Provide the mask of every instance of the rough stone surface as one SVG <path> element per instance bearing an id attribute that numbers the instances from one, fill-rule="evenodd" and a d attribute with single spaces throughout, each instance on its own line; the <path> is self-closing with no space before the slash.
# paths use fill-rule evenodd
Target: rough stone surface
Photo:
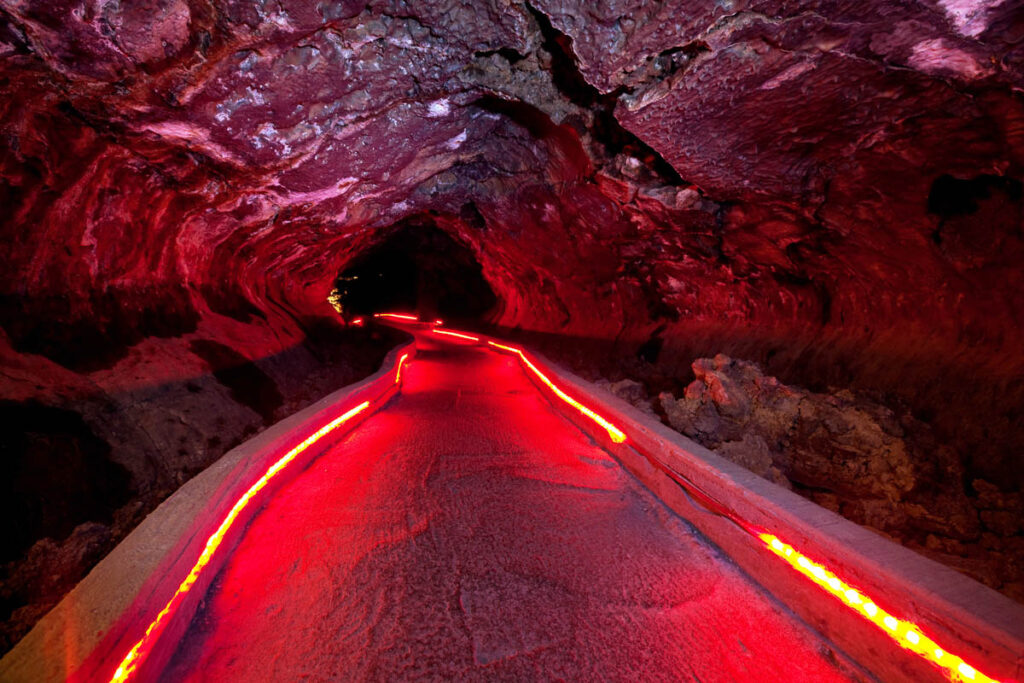
<path id="1" fill-rule="evenodd" d="M 1008 496 L 1024 485 L 1024 347 L 1019 343 L 1024 291 L 1024 14 L 1015 0 L 973 2 L 870 0 L 863 2 L 544 0 L 317 2 L 0 0 L 0 326 L 0 398 L 76 412 L 141 494 L 169 490 L 231 443 L 335 382 L 321 373 L 337 316 L 326 300 L 336 275 L 409 219 L 435 224 L 470 249 L 499 300 L 488 322 L 524 333 L 570 339 L 593 365 L 640 357 L 661 391 L 687 375 L 692 359 L 720 352 L 761 362 L 770 375 L 819 390 L 831 385 L 893 394 L 933 428 L 936 441 L 953 450 L 968 480 L 992 481 Z M 878 435 L 882 463 L 857 465 L 862 482 L 875 470 L 886 475 L 869 490 L 900 491 L 912 478 Z M 343 381 L 359 373 L 357 338 L 348 349 Z M 745 451 L 765 466 L 764 451 L 755 439 Z M 1009 528 L 1006 516 L 988 515 L 993 527 Z"/>
<path id="2" fill-rule="evenodd" d="M 1005 494 L 991 482 L 978 479 L 968 483 L 956 454 L 936 440 L 930 428 L 907 414 L 900 415 L 873 400 L 844 390 L 820 394 L 784 384 L 766 374 L 755 364 L 719 355 L 694 361 L 695 378 L 680 399 L 665 391 L 657 398 L 670 426 L 761 476 L 792 489 L 830 509 L 965 572 L 1018 600 L 1024 598 L 1024 537 L 1021 533 L 1024 510 L 1020 493 Z"/>
<path id="3" fill-rule="evenodd" d="M 64 596 L 112 546 L 113 537 L 110 528 L 102 524 L 87 522 L 80 525 L 65 539 L 58 541 L 48 538 L 41 539 L 32 546 L 22 561 L 9 565 L 6 569 L 7 576 L 0 586 L 0 597 L 6 609 L 12 610 L 0 629 L 0 642 L 6 651 L 40 618 Z"/>
<path id="4" fill-rule="evenodd" d="M 606 380 L 599 380 L 595 383 L 609 392 L 649 413 L 654 413 L 646 388 L 641 382 L 626 378 L 615 382 L 610 382 Z"/>

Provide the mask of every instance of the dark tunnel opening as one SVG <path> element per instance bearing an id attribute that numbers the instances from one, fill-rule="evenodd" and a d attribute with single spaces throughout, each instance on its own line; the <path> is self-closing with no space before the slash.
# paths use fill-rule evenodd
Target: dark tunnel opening
<path id="1" fill-rule="evenodd" d="M 442 318 L 448 321 L 469 321 L 483 319 L 494 309 L 498 300 L 472 250 L 439 227 L 431 215 L 406 220 L 394 226 L 383 240 L 358 257 L 338 275 L 332 299 L 342 316 L 348 320 L 385 311 L 417 312 L 423 319 Z"/>

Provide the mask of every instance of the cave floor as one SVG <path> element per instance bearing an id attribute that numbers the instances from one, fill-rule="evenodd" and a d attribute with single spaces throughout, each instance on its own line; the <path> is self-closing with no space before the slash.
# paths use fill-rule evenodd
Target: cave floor
<path id="1" fill-rule="evenodd" d="M 407 680 L 411 679 L 508 680 L 847 680 L 847 674 L 827 643 L 761 590 L 684 522 L 665 508 L 600 448 L 550 407 L 512 358 L 462 344 L 421 340 L 419 356 L 407 370 L 402 395 L 318 458 L 264 506 L 215 582 L 164 675 L 164 680 Z"/>

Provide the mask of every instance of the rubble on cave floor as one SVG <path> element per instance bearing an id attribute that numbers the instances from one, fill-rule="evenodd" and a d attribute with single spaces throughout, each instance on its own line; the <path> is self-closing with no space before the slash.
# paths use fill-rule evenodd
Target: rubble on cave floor
<path id="1" fill-rule="evenodd" d="M 692 365 L 696 378 L 679 397 L 663 391 L 653 400 L 642 383 L 629 379 L 597 384 L 650 414 L 659 408 L 666 423 L 719 455 L 852 520 L 970 576 L 1018 601 L 1024 601 L 1024 499 L 1020 491 L 1004 491 L 994 483 L 973 476 L 964 466 L 962 456 L 936 439 L 929 425 L 902 411 L 844 389 L 818 393 L 780 382 L 753 363 L 719 354 L 713 358 L 699 358 Z"/>
<path id="2" fill-rule="evenodd" d="M 86 522 L 76 527 L 67 539 L 59 540 L 44 538 L 36 542 L 22 560 L 8 563 L 0 568 L 0 603 L 6 611 L 10 610 L 0 625 L 0 648 L 6 652 L 44 615 L 60 601 L 111 548 L 116 537 L 109 526 L 94 522 Z"/>

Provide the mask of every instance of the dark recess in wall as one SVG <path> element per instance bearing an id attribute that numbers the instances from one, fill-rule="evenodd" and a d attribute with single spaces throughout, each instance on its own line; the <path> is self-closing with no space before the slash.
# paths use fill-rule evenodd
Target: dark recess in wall
<path id="1" fill-rule="evenodd" d="M 110 367 L 126 356 L 130 347 L 148 337 L 174 337 L 196 331 L 199 318 L 185 289 L 163 288 L 148 290 L 110 288 L 102 291 L 82 294 L 68 292 L 46 297 L 25 297 L 14 294 L 0 294 L 0 323 L 17 351 L 42 355 L 67 368 L 79 372 L 90 372 Z"/>
<path id="2" fill-rule="evenodd" d="M 933 183 L 928 196 L 928 212 L 939 216 L 944 219 L 957 216 L 974 214 L 979 208 L 979 201 L 991 198 L 993 190 L 1002 190 L 1011 200 L 1018 201 L 1022 198 L 1022 182 L 1009 177 L 984 174 L 968 179 L 959 179 L 947 174 L 938 177 Z"/>
<path id="3" fill-rule="evenodd" d="M 5 426 L 0 435 L 0 457 L 5 473 L 0 484 L 0 513 L 5 521 L 0 532 L 0 561 L 6 562 L 19 556 L 38 539 L 46 537 L 60 540 L 68 536 L 77 525 L 86 521 L 110 522 L 114 511 L 130 499 L 133 493 L 128 472 L 120 465 L 109 460 L 110 446 L 96 436 L 77 412 L 28 402 L 0 401 L 0 413 L 4 416 Z"/>
<path id="4" fill-rule="evenodd" d="M 933 182 L 928 196 L 927 207 L 929 213 L 938 217 L 938 221 L 930 237 L 946 260 L 962 270 L 983 270 L 1002 267 L 1019 268 L 1020 255 L 1024 253 L 1024 183 L 1014 177 L 983 174 L 973 178 L 959 179 L 949 175 L 942 175 Z"/>
<path id="5" fill-rule="evenodd" d="M 482 268 L 469 248 L 438 227 L 430 214 L 408 219 L 394 226 L 382 241 L 361 255 L 340 273 L 335 283 L 345 315 L 366 315 L 383 311 L 418 311 L 425 316 L 438 316 L 448 320 L 471 320 L 483 318 L 497 303 L 497 298 L 482 273 Z"/>
<path id="6" fill-rule="evenodd" d="M 276 385 L 270 377 L 243 355 L 231 348 L 218 342 L 206 339 L 189 341 L 189 349 L 208 364 L 217 380 L 227 387 L 236 401 L 250 408 L 261 416 L 265 424 L 271 424 L 275 418 L 275 413 L 283 403 L 283 399 Z"/>

